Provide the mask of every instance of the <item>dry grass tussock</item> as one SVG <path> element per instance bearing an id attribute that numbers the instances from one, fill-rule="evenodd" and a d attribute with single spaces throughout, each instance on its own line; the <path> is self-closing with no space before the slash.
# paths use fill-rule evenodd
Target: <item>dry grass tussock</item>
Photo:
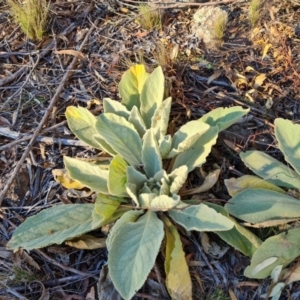
<path id="1" fill-rule="evenodd" d="M 13 18 L 15 22 L 19 24 L 23 32 L 27 35 L 29 39 L 40 40 L 43 36 L 45 30 L 48 12 L 48 8 L 46 0 L 27 0 L 22 4 L 15 0 L 7 0 L 10 7 L 10 11 Z"/>

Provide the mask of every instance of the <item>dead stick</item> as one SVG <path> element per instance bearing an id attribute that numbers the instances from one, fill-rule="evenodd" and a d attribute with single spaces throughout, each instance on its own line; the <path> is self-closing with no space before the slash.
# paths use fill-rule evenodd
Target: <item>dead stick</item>
<path id="1" fill-rule="evenodd" d="M 23 142 L 31 139 L 33 135 L 34 134 L 29 134 L 25 136 L 24 136 L 21 138 L 11 142 L 2 146 L 0 146 L 0 151 L 2 151 L 17 144 L 19 144 Z M 43 130 L 41 133 L 42 134 L 44 134 L 51 131 L 52 130 L 60 127 L 68 123 L 66 122 L 68 121 L 63 121 L 61 122 Z"/>
<path id="2" fill-rule="evenodd" d="M 61 82 L 56 91 L 56 92 L 50 101 L 50 103 L 43 117 L 31 139 L 20 160 L 17 164 L 14 171 L 9 179 L 0 195 L 0 205 L 1 205 L 8 190 L 12 184 L 15 178 L 21 167 L 28 155 L 32 147 L 41 131 L 49 116 L 60 94 L 64 87 L 64 86 L 68 79 L 70 74 L 75 67 L 78 59 L 75 55 L 72 61 L 63 77 Z M 95 27 L 91 27 L 85 38 L 80 46 L 79 51 L 81 51 L 88 40 L 92 31 Z"/>

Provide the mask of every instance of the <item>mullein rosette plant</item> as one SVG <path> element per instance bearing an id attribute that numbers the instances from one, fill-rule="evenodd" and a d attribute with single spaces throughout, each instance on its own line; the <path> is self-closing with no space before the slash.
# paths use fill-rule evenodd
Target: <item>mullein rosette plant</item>
<path id="1" fill-rule="evenodd" d="M 198 120 L 191 121 L 182 126 L 173 136 L 167 134 L 172 98 L 164 99 L 164 76 L 160 66 L 148 75 L 143 65 L 135 65 L 123 74 L 119 87 L 122 102 L 107 99 L 103 100 L 104 113 L 96 117 L 85 108 L 72 106 L 67 108 L 66 115 L 69 127 L 80 140 L 92 147 L 108 153 L 111 157 L 107 162 L 88 162 L 76 158 L 64 157 L 64 163 L 67 170 L 63 182 L 68 182 L 68 187 L 79 188 L 86 187 L 97 194 L 95 204 L 57 205 L 29 218 L 16 229 L 8 245 L 10 249 L 23 248 L 27 249 L 40 248 L 55 243 L 59 244 L 116 221 L 109 233 L 106 243 L 108 251 L 108 268 L 114 286 L 124 299 L 131 299 L 144 283 L 155 262 L 157 255 L 161 249 L 165 259 L 166 284 L 171 297 L 175 299 L 192 299 L 192 284 L 176 223 L 186 230 L 213 231 L 226 241 L 250 257 L 261 243 L 259 239 L 229 216 L 225 209 L 217 205 L 206 203 L 195 204 L 189 200 L 182 200 L 179 192 L 188 177 L 188 173 L 203 165 L 217 139 L 218 133 L 230 126 L 246 114 L 249 110 L 236 107 L 215 109 Z"/>
<path id="2" fill-rule="evenodd" d="M 300 196 L 299 192 L 300 182 L 300 148 L 299 144 L 300 130 L 300 125 L 296 124 L 289 120 L 279 118 L 275 120 L 275 136 L 278 142 L 278 147 L 283 154 L 286 161 L 289 165 L 284 164 L 264 152 L 254 150 L 245 152 L 240 154 L 242 161 L 258 176 L 246 175 L 236 179 L 232 178 L 225 181 L 229 193 L 232 197 L 229 202 L 225 206 L 226 211 L 231 215 L 245 222 L 245 225 L 258 228 L 270 227 L 277 228 L 279 233 L 266 239 L 254 253 L 250 265 L 246 268 L 245 273 L 246 277 L 261 279 L 271 276 L 272 282 L 268 294 L 262 295 L 262 297 L 272 297 L 273 300 L 280 299 L 283 288 L 292 282 L 300 280 L 300 265 L 293 266 L 289 269 L 285 268 L 300 256 L 300 229 L 298 225 L 300 216 Z"/>

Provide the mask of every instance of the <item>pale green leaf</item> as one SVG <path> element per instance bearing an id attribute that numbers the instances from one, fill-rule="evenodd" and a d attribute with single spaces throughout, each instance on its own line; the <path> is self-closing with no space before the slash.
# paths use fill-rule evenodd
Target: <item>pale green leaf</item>
<path id="1" fill-rule="evenodd" d="M 142 173 L 135 169 L 134 167 L 130 166 L 128 166 L 126 171 L 127 177 L 127 183 L 131 183 L 136 185 L 138 189 L 138 190 L 142 188 L 143 187 L 145 182 L 147 182 L 148 178 Z"/>
<path id="2" fill-rule="evenodd" d="M 169 195 L 170 193 L 170 185 L 169 180 L 168 180 L 164 178 L 163 178 L 159 181 L 161 182 L 160 191 L 160 195 Z"/>
<path id="3" fill-rule="evenodd" d="M 139 190 L 135 184 L 131 183 L 128 183 L 127 181 L 126 187 L 126 191 L 129 196 L 135 204 L 137 206 L 135 207 L 140 207 L 140 205 L 138 199 L 138 194 Z"/>
<path id="4" fill-rule="evenodd" d="M 104 98 L 103 101 L 103 105 L 104 113 L 112 113 L 125 118 L 127 120 L 129 119 L 130 113 L 124 105 L 117 101 L 109 98 Z"/>
<path id="5" fill-rule="evenodd" d="M 108 236 L 106 240 L 106 243 L 108 251 L 110 251 L 110 246 L 113 240 L 119 231 L 123 226 L 125 224 L 129 222 L 135 222 L 143 213 L 143 211 L 134 210 L 130 210 L 122 215 L 122 216 L 115 224 L 110 231 Z"/>
<path id="6" fill-rule="evenodd" d="M 19 248 L 23 248 L 27 250 L 42 248 L 52 244 L 60 244 L 68 239 L 74 238 L 95 229 L 92 225 L 92 215 L 94 208 L 94 204 L 73 204 L 69 205 L 59 205 L 44 210 L 36 215 L 29 217 L 15 230 L 11 239 L 6 248 L 16 250 Z"/>
<path id="7" fill-rule="evenodd" d="M 167 134 L 169 135 L 164 136 L 164 137 L 161 141 L 159 145 L 159 149 L 162 158 L 167 158 L 169 153 L 171 149 L 172 143 L 172 139 L 171 135 Z"/>
<path id="8" fill-rule="evenodd" d="M 223 180 L 227 188 L 228 192 L 230 196 L 233 196 L 245 190 L 245 189 L 252 188 L 256 189 L 259 188 L 274 191 L 281 193 L 285 193 L 285 191 L 279 187 L 259 177 L 251 175 L 244 175 L 244 176 L 237 178 L 231 178 L 227 180 Z"/>
<path id="9" fill-rule="evenodd" d="M 159 143 L 163 140 L 166 134 L 168 126 L 172 100 L 170 96 L 169 98 L 165 99 L 161 104 L 156 110 L 152 118 L 151 123 L 151 127 L 153 130 L 156 138 Z"/>
<path id="10" fill-rule="evenodd" d="M 136 106 L 134 106 L 131 111 L 130 114 L 128 121 L 133 124 L 138 133 L 142 138 L 146 131 L 146 126 L 138 109 Z"/>
<path id="11" fill-rule="evenodd" d="M 173 137 L 172 142 L 171 150 L 169 154 L 168 153 L 168 158 L 171 158 L 180 153 L 191 148 L 196 141 L 206 132 L 209 130 L 210 126 L 204 123 L 197 121 L 190 121 L 184 125 L 180 127 L 180 128 L 175 134 Z"/>
<path id="12" fill-rule="evenodd" d="M 156 198 L 151 199 L 150 205 L 150 209 L 153 211 L 167 211 L 175 207 L 179 204 L 180 200 L 180 198 L 178 195 L 177 199 L 173 199 L 173 198 L 166 195 L 161 195 L 159 196 L 154 197 Z"/>
<path id="13" fill-rule="evenodd" d="M 185 182 L 187 178 L 188 174 L 188 170 L 187 166 L 184 165 L 180 167 L 173 170 L 169 175 L 170 189 L 170 193 L 173 194 L 177 194 Z"/>
<path id="14" fill-rule="evenodd" d="M 149 75 L 146 71 L 144 65 L 134 65 L 127 71 L 123 74 L 121 80 L 119 84 L 119 92 L 121 96 L 122 100 L 122 104 L 127 107 L 128 110 L 131 110 L 135 106 L 140 107 L 140 95 L 145 82 Z"/>
<path id="15" fill-rule="evenodd" d="M 71 130 L 75 135 L 76 137 L 90 146 L 97 149 L 103 150 L 112 155 L 116 152 L 103 140 L 98 132 L 95 127 L 97 119 L 94 115 L 85 108 L 80 107 L 68 106 L 65 114 L 67 119 L 68 125 Z M 96 142 L 95 137 L 98 137 Z"/>
<path id="16" fill-rule="evenodd" d="M 247 189 L 242 192 L 237 194 L 232 198 L 229 201 L 225 206 L 225 209 L 232 215 L 247 222 L 252 223 L 259 223 L 264 222 L 270 220 L 285 219 L 294 218 L 300 217 L 300 201 L 287 195 L 280 193 L 272 191 L 261 189 Z"/>
<path id="17" fill-rule="evenodd" d="M 298 174 L 294 170 L 275 159 L 269 155 L 263 152 L 253 150 L 255 151 L 248 151 L 244 153 L 239 153 L 242 160 L 246 165 L 249 168 L 257 175 L 270 182 L 276 185 L 289 188 L 298 188 L 300 185 L 300 178 Z"/>
<path id="18" fill-rule="evenodd" d="M 130 165 L 137 165 L 141 163 L 141 155 L 142 143 L 140 137 L 138 133 L 135 129 L 133 125 L 124 118 L 111 113 L 107 113 L 99 116 L 96 125 L 98 131 L 108 144 L 109 143 L 116 153 L 120 154 Z"/>
<path id="19" fill-rule="evenodd" d="M 140 109 L 141 114 L 146 125 L 148 129 L 151 127 L 151 120 L 156 110 L 161 104 L 163 100 L 164 90 L 164 76 L 161 67 L 157 67 L 149 76 L 145 82 L 141 92 L 140 99 L 141 104 Z"/>
<path id="20" fill-rule="evenodd" d="M 81 183 L 93 191 L 98 192 L 105 194 L 109 194 L 108 187 L 107 188 L 108 175 L 109 175 L 108 171 L 101 169 L 98 165 L 88 162 L 82 161 L 78 159 L 73 158 L 64 156 L 64 163 L 67 170 L 71 178 Z"/>
<path id="21" fill-rule="evenodd" d="M 264 241 L 254 254 L 251 260 L 251 264 L 247 267 L 245 271 L 245 275 L 250 278 L 254 278 L 261 279 L 265 278 L 270 275 L 273 269 L 277 266 L 281 265 L 285 266 L 296 259 L 300 254 L 300 228 L 296 228 L 280 234 L 271 237 Z M 265 268 L 253 274 L 253 270 L 259 265 L 268 259 L 274 257 L 278 258 L 275 262 L 269 265 Z"/>
<path id="22" fill-rule="evenodd" d="M 158 196 L 154 193 L 151 193 L 151 190 L 150 193 L 144 193 L 142 190 L 139 195 L 139 200 L 140 206 L 144 209 L 150 209 L 152 200 L 156 197 Z"/>
<path id="23" fill-rule="evenodd" d="M 129 222 L 122 225 L 117 232 L 111 241 L 108 262 L 109 271 L 114 285 L 118 291 L 125 300 L 130 300 L 141 287 L 144 283 L 154 264 L 162 242 L 164 235 L 163 223 L 158 218 L 155 213 L 148 211 L 135 222 Z"/>
<path id="24" fill-rule="evenodd" d="M 112 160 L 109 166 L 108 191 L 109 189 L 110 194 L 117 196 L 127 196 L 126 189 L 127 176 L 126 171 L 128 165 L 126 161 L 119 155 L 116 155 Z"/>
<path id="25" fill-rule="evenodd" d="M 211 126 L 217 126 L 219 130 L 220 131 L 221 131 L 231 126 L 250 111 L 250 109 L 244 109 L 240 106 L 233 106 L 235 107 L 225 108 L 217 108 L 206 114 L 201 118 L 198 120 L 201 122 L 207 123 Z"/>
<path id="26" fill-rule="evenodd" d="M 216 142 L 218 134 L 218 131 L 216 127 L 211 127 L 208 131 L 201 136 L 191 147 L 191 148 L 184 152 L 179 154 L 176 158 L 173 166 L 173 170 L 181 166 L 186 165 L 188 168 L 188 172 L 191 172 L 195 167 L 199 167 L 206 162 L 206 159 L 210 152 L 212 147 Z"/>
<path id="27" fill-rule="evenodd" d="M 143 138 L 142 155 L 142 161 L 144 165 L 143 169 L 144 169 L 148 177 L 151 178 L 159 171 L 162 169 L 162 161 L 159 150 L 157 142 L 152 130 L 153 129 L 148 129 L 145 134 Z"/>
<path id="28" fill-rule="evenodd" d="M 192 283 L 188 266 L 185 258 L 185 254 L 182 248 L 182 244 L 178 232 L 169 220 L 164 223 L 167 225 L 165 230 L 166 232 L 166 254 L 165 261 L 166 283 L 167 288 L 170 295 L 173 299 L 179 300 L 183 299 L 188 300 L 192 300 Z"/>
<path id="29" fill-rule="evenodd" d="M 106 246 L 106 238 L 98 238 L 89 234 L 85 234 L 73 239 L 65 242 L 66 245 L 79 249 L 85 249 L 90 250 L 94 249 L 105 248 Z"/>
<path id="30" fill-rule="evenodd" d="M 227 231 L 215 231 L 216 234 L 228 244 L 230 245 L 247 256 L 252 257 L 255 252 L 261 244 L 262 242 L 257 236 L 248 229 L 240 225 L 235 219 L 230 217 L 227 211 L 221 206 L 211 203 L 205 203 L 210 207 L 216 210 L 216 211 L 229 218 L 234 224 L 233 228 Z"/>
<path id="31" fill-rule="evenodd" d="M 300 147 L 299 143 L 300 139 L 300 125 L 291 123 L 293 121 L 277 118 L 274 123 L 275 125 L 275 135 L 279 145 L 279 149 L 281 150 L 284 155 L 286 161 L 291 164 L 291 165 L 299 175 L 300 173 Z"/>
<path id="32" fill-rule="evenodd" d="M 213 209 L 204 204 L 200 204 L 198 205 L 192 205 L 186 208 L 179 210 L 174 209 L 168 212 L 172 219 L 183 227 L 187 230 L 208 231 L 218 231 L 229 230 L 233 227 L 234 223 L 226 217 L 219 213 L 218 213 Z"/>
<path id="33" fill-rule="evenodd" d="M 96 199 L 95 202 L 95 211 L 103 220 L 107 219 L 116 212 L 116 211 L 122 203 L 123 202 L 126 200 L 111 196 L 109 195 L 99 194 Z"/>

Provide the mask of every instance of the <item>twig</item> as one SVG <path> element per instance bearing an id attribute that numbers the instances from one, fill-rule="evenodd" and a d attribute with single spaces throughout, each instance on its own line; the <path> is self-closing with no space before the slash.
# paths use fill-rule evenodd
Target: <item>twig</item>
<path id="1" fill-rule="evenodd" d="M 193 241 L 201 255 L 208 267 L 211 271 L 212 275 L 214 278 L 218 286 L 220 283 L 220 281 L 215 272 L 209 261 L 201 247 L 197 242 L 195 238 L 193 237 L 190 239 Z"/>
<path id="2" fill-rule="evenodd" d="M 28 155 L 32 147 L 40 133 L 44 125 L 48 119 L 55 104 L 68 79 L 78 60 L 79 59 L 75 56 L 72 61 L 62 79 L 62 80 L 50 102 L 50 103 L 42 119 L 25 150 L 20 160 L 17 164 L 14 171 L 9 179 L 0 195 L 0 205 L 1 205 L 7 192 L 8 191 L 21 167 Z M 91 27 L 81 45 L 80 46 L 79 51 L 81 51 L 84 47 L 89 38 L 91 33 L 94 28 Z M 42 57 L 42 51 L 40 57 Z M 98 19 L 97 22 L 98 24 Z"/>
<path id="3" fill-rule="evenodd" d="M 55 260 L 50 257 L 45 253 L 42 251 L 38 249 L 37 249 L 33 251 L 35 251 L 45 258 L 47 260 L 53 264 L 65 270 L 66 271 L 70 272 L 86 277 L 92 277 L 96 280 L 100 279 L 97 277 L 99 276 L 91 276 L 91 274 L 82 272 L 76 269 L 69 267 L 63 265 L 59 263 Z"/>
<path id="4" fill-rule="evenodd" d="M 0 151 L 5 150 L 5 149 L 13 146 L 20 143 L 31 139 L 33 135 L 34 134 L 29 134 L 31 135 L 27 135 L 17 140 L 11 142 L 0 147 Z M 41 133 L 42 134 L 44 134 L 51 131 L 52 130 L 60 127 L 66 124 L 67 122 L 65 121 L 63 121 L 61 122 L 43 130 Z"/>

